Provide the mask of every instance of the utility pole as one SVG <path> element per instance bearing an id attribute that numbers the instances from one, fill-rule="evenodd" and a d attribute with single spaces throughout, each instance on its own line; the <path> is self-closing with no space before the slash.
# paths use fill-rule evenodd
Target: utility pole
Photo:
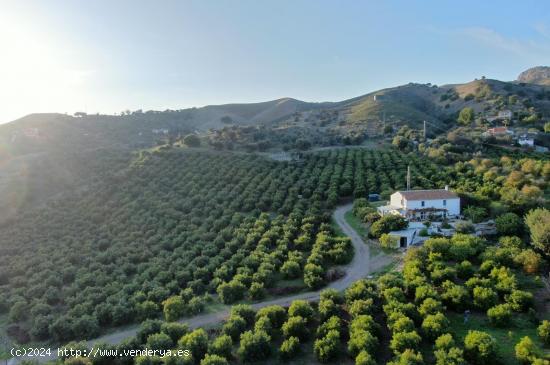
<path id="1" fill-rule="evenodd" d="M 410 189 L 411 177 L 410 169 L 410 165 L 408 165 L 407 168 L 407 183 L 406 181 L 407 187 L 407 191 L 411 190 Z"/>

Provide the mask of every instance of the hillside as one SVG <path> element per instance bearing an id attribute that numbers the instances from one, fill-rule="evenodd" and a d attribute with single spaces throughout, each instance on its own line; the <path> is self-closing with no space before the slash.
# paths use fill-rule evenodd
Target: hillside
<path id="1" fill-rule="evenodd" d="M 523 72 L 518 76 L 517 81 L 519 82 L 536 84 L 543 85 L 550 85 L 550 67 L 544 66 L 538 66 L 529 69 Z"/>
<path id="2" fill-rule="evenodd" d="M 11 211 L 59 193 L 70 186 L 79 186 L 87 174 L 79 168 L 86 165 L 82 159 L 93 158 L 96 150 L 129 151 L 175 142 L 190 133 L 197 133 L 213 147 L 219 149 L 241 149 L 247 151 L 259 151 L 287 149 L 306 149 L 312 146 L 328 146 L 346 144 L 361 144 L 366 138 L 386 136 L 391 138 L 402 125 L 418 131 L 426 120 L 429 124 L 428 135 L 433 138 L 457 127 L 457 115 L 464 107 L 472 108 L 478 121 L 483 121 L 483 128 L 501 124 L 502 120 L 494 117 L 503 109 L 513 112 L 512 125 L 539 130 L 550 117 L 550 86 L 544 86 L 547 68 L 538 67 L 522 73 L 519 79 L 536 83 L 498 81 L 484 78 L 466 83 L 441 86 L 413 83 L 377 91 L 339 102 L 311 103 L 289 98 L 257 103 L 215 105 L 179 110 L 125 112 L 120 115 L 88 115 L 79 112 L 73 116 L 61 114 L 33 114 L 0 126 L 0 194 L 5 197 L 0 200 L 0 209 Z M 41 181 L 45 186 L 35 186 L 30 176 L 40 176 L 33 181 Z"/>

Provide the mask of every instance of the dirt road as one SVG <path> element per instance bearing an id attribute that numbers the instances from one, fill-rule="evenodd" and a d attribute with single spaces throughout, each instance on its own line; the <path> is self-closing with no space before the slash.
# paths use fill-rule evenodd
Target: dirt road
<path id="1" fill-rule="evenodd" d="M 354 255 L 352 261 L 341 268 L 345 271 L 345 276 L 333 282 L 322 289 L 331 288 L 341 291 L 350 286 L 353 282 L 365 277 L 371 273 L 376 272 L 392 262 L 392 257 L 382 254 L 370 258 L 369 247 L 349 224 L 345 221 L 344 216 L 346 212 L 352 209 L 352 203 L 338 207 L 332 215 L 336 222 L 345 234 L 350 237 L 354 250 Z M 188 324 L 190 328 L 194 328 L 214 325 L 223 321 L 229 314 L 229 309 L 227 308 L 216 312 L 204 314 L 188 318 L 185 318 L 180 321 Z M 273 305 L 289 306 L 292 301 L 300 299 L 311 301 L 317 300 L 321 290 L 302 293 L 252 304 L 253 308 L 257 309 L 268 306 Z M 117 344 L 130 337 L 134 336 L 139 328 L 138 324 L 128 328 L 88 341 L 88 345 L 91 347 L 99 343 Z M 41 362 L 52 360 L 57 356 L 57 350 L 53 350 L 52 357 L 37 359 Z M 7 363 L 11 365 L 17 364 L 24 359 L 16 358 L 18 359 L 12 359 Z"/>

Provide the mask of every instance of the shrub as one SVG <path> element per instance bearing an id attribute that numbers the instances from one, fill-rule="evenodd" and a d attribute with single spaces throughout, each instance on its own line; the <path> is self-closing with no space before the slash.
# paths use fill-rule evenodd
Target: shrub
<path id="1" fill-rule="evenodd" d="M 249 295 L 250 299 L 257 300 L 262 299 L 266 296 L 266 291 L 263 283 L 253 282 L 250 287 L 249 290 Z"/>
<path id="2" fill-rule="evenodd" d="M 467 234 L 475 232 L 475 228 L 474 225 L 470 222 L 459 222 L 455 224 L 455 229 L 457 233 Z"/>
<path id="3" fill-rule="evenodd" d="M 406 349 L 400 354 L 398 354 L 394 360 L 387 363 L 387 365 L 423 365 L 424 363 L 422 355 L 418 353 L 411 349 Z"/>
<path id="4" fill-rule="evenodd" d="M 388 233 L 391 231 L 401 230 L 407 228 L 408 222 L 405 218 L 398 215 L 386 215 L 381 218 L 372 224 L 369 231 L 369 234 L 371 237 L 378 238 L 384 233 Z"/>
<path id="5" fill-rule="evenodd" d="M 208 352 L 214 354 L 224 357 L 228 359 L 231 358 L 233 342 L 230 336 L 226 335 L 221 335 L 213 340 L 214 341 L 210 344 Z"/>
<path id="6" fill-rule="evenodd" d="M 499 235 L 514 235 L 521 234 L 523 227 L 523 223 L 521 218 L 515 213 L 510 212 L 499 216 L 495 218 L 495 223 L 497 231 Z"/>
<path id="7" fill-rule="evenodd" d="M 272 334 L 272 326 L 271 322 L 268 317 L 264 316 L 265 317 L 260 317 L 256 322 L 254 326 L 254 330 L 257 331 L 263 331 L 270 335 Z"/>
<path id="8" fill-rule="evenodd" d="M 512 317 L 512 307 L 508 304 L 501 304 L 495 306 L 491 308 L 487 311 L 487 315 L 492 324 L 499 326 L 506 326 L 510 321 Z"/>
<path id="9" fill-rule="evenodd" d="M 366 351 L 361 351 L 357 356 L 355 359 L 355 365 L 376 365 L 376 362 L 374 358 Z"/>
<path id="10" fill-rule="evenodd" d="M 226 358 L 220 356 L 215 354 L 208 354 L 201 360 L 200 365 L 227 365 L 229 364 Z"/>
<path id="11" fill-rule="evenodd" d="M 282 326 L 283 335 L 287 338 L 292 337 L 297 337 L 301 340 L 305 340 L 309 335 L 309 331 L 307 325 L 307 320 L 300 316 L 291 316 Z"/>
<path id="12" fill-rule="evenodd" d="M 282 358 L 285 359 L 290 359 L 296 356 L 300 349 L 300 342 L 298 338 L 296 337 L 291 336 L 283 341 L 280 347 L 279 352 Z"/>
<path id="13" fill-rule="evenodd" d="M 170 322 L 175 321 L 182 317 L 186 311 L 186 306 L 183 300 L 180 296 L 173 296 L 163 301 L 163 310 L 166 321 Z"/>
<path id="14" fill-rule="evenodd" d="M 217 292 L 220 299 L 224 304 L 230 304 L 234 302 L 243 298 L 246 291 L 246 287 L 242 282 L 235 280 L 228 282 L 230 283 L 225 282 L 219 285 L 217 289 Z"/>
<path id="15" fill-rule="evenodd" d="M 208 338 L 207 334 L 203 328 L 199 328 L 183 336 L 178 342 L 178 347 L 185 350 L 186 349 L 190 351 L 194 359 L 202 359 L 206 353 L 208 349 Z"/>
<path id="16" fill-rule="evenodd" d="M 520 290 L 513 290 L 512 293 L 506 296 L 506 302 L 510 305 L 513 310 L 519 312 L 526 311 L 533 306 L 534 303 L 533 294 L 529 292 Z"/>
<path id="17" fill-rule="evenodd" d="M 455 346 L 455 342 L 451 334 L 447 333 L 446 334 L 440 335 L 435 341 L 434 348 L 438 350 L 448 350 L 453 347 Z"/>
<path id="18" fill-rule="evenodd" d="M 373 302 L 374 304 L 373 299 L 369 298 L 370 299 L 361 300 L 361 299 L 353 301 L 351 305 L 348 310 L 348 311 L 351 316 L 352 317 L 356 317 L 360 315 L 366 315 L 371 314 L 374 309 Z"/>
<path id="19" fill-rule="evenodd" d="M 427 337 L 434 339 L 444 333 L 448 328 L 449 322 L 443 313 L 437 313 L 435 314 L 431 314 L 427 316 L 423 321 L 421 327 Z"/>
<path id="20" fill-rule="evenodd" d="M 414 330 L 415 328 L 414 322 L 410 318 L 403 315 L 396 319 L 398 320 L 393 321 L 390 327 L 393 333 L 394 332 L 409 332 Z"/>
<path id="21" fill-rule="evenodd" d="M 137 340 L 140 344 L 144 344 L 146 341 L 149 335 L 160 332 L 162 323 L 160 320 L 146 320 L 140 324 L 140 328 L 136 334 L 136 338 Z"/>
<path id="22" fill-rule="evenodd" d="M 300 264 L 296 261 L 292 260 L 288 260 L 281 266 L 280 271 L 286 279 L 294 279 L 300 277 L 300 276 L 302 272 Z"/>
<path id="23" fill-rule="evenodd" d="M 464 358 L 463 350 L 457 347 L 453 347 L 447 350 L 437 350 L 433 353 L 436 359 L 436 365 L 465 365 L 467 364 Z"/>
<path id="24" fill-rule="evenodd" d="M 309 288 L 316 289 L 322 287 L 325 282 L 324 273 L 325 275 L 325 270 L 320 266 L 313 263 L 307 263 L 304 268 L 304 282 Z"/>
<path id="25" fill-rule="evenodd" d="M 166 322 L 162 323 L 161 328 L 160 327 L 161 332 L 167 334 L 172 340 L 175 343 L 184 335 L 189 332 L 189 327 L 185 324 L 174 322 Z"/>
<path id="26" fill-rule="evenodd" d="M 340 318 L 336 316 L 332 316 L 334 317 L 331 317 L 326 321 L 319 325 L 317 329 L 317 337 L 325 337 L 327 333 L 331 330 L 335 330 L 339 332 L 340 332 L 342 328 L 342 324 Z"/>
<path id="27" fill-rule="evenodd" d="M 319 302 L 318 307 L 318 311 L 320 318 L 321 321 L 324 321 L 334 315 L 337 315 L 339 312 L 339 306 L 335 304 L 333 300 L 331 299 L 321 299 Z"/>
<path id="28" fill-rule="evenodd" d="M 246 304 L 238 304 L 240 305 L 235 305 L 231 307 L 230 314 L 230 316 L 239 316 L 243 318 L 246 322 L 247 326 L 251 327 L 254 322 L 256 313 L 254 309 L 250 305 Z"/>
<path id="29" fill-rule="evenodd" d="M 525 273 L 529 274 L 533 274 L 539 271 L 542 264 L 542 259 L 541 255 L 530 249 L 526 249 L 521 251 L 520 253 L 513 258 L 515 263 L 521 266 Z"/>
<path id="30" fill-rule="evenodd" d="M 340 351 L 340 336 L 339 332 L 335 330 L 330 330 L 326 336 L 318 339 L 314 343 L 314 352 L 318 360 L 325 363 L 329 362 L 337 357 Z"/>
<path id="31" fill-rule="evenodd" d="M 375 351 L 378 344 L 378 339 L 374 335 L 367 331 L 362 330 L 360 331 L 356 331 L 350 334 L 350 338 L 348 342 L 348 351 L 351 356 L 354 357 L 358 356 L 359 353 L 363 351 L 371 352 Z"/>
<path id="32" fill-rule="evenodd" d="M 537 329 L 537 332 L 542 341 L 547 345 L 550 345 L 550 321 L 546 320 L 543 320 Z"/>
<path id="33" fill-rule="evenodd" d="M 430 314 L 434 314 L 438 312 L 440 312 L 444 310 L 444 308 L 441 302 L 432 298 L 426 298 L 422 303 L 418 309 L 419 314 L 423 317 L 425 317 Z"/>
<path id="34" fill-rule="evenodd" d="M 465 304 L 468 300 L 469 295 L 467 290 L 463 287 L 461 285 L 455 284 L 449 281 L 447 281 L 442 284 L 443 292 L 441 296 L 444 301 L 450 306 L 458 310 L 462 309 Z"/>
<path id="35" fill-rule="evenodd" d="M 493 363 L 496 356 L 497 344 L 495 339 L 487 333 L 480 331 L 474 331 L 470 330 L 464 340 L 464 349 L 466 358 L 475 364 L 484 365 Z"/>
<path id="36" fill-rule="evenodd" d="M 189 146 L 190 147 L 199 147 L 201 143 L 201 142 L 198 136 L 194 134 L 190 134 L 186 136 L 185 136 L 183 142 L 184 140 L 185 145 Z"/>
<path id="37" fill-rule="evenodd" d="M 373 283 L 368 281 L 364 279 L 362 279 L 352 283 L 345 291 L 345 302 L 349 305 L 356 300 L 368 299 L 374 297 L 376 294 L 376 287 Z M 384 277 L 388 278 L 390 277 L 385 275 L 379 279 L 379 283 Z M 388 286 L 394 286 L 393 284 Z"/>
<path id="38" fill-rule="evenodd" d="M 464 279 L 464 280 L 469 278 L 474 274 L 474 270 L 473 266 L 470 261 L 466 260 L 465 260 L 461 262 L 456 266 L 456 271 L 459 278 Z"/>
<path id="39" fill-rule="evenodd" d="M 496 292 L 490 288 L 476 286 L 473 290 L 473 299 L 474 305 L 481 309 L 485 310 L 497 304 L 498 300 L 498 296 Z"/>
<path id="40" fill-rule="evenodd" d="M 525 218 L 525 222 L 529 229 L 531 238 L 531 244 L 536 248 L 548 255 L 550 254 L 550 212 L 546 209 L 542 208 L 538 208 L 531 211 L 527 214 Z"/>
<path id="41" fill-rule="evenodd" d="M 157 333 L 149 336 L 148 336 L 147 340 L 146 347 L 155 350 L 166 350 L 171 349 L 174 344 L 173 340 L 166 334 L 164 333 Z"/>
<path id="42" fill-rule="evenodd" d="M 246 330 L 247 326 L 245 319 L 238 315 L 231 314 L 227 320 L 225 324 L 223 325 L 222 330 L 223 333 L 230 336 L 234 340 L 238 339 L 241 334 Z"/>
<path id="43" fill-rule="evenodd" d="M 384 248 L 391 249 L 395 249 L 399 247 L 399 239 L 397 236 L 391 235 L 387 233 L 382 233 L 379 239 L 380 245 L 380 246 Z"/>
<path id="44" fill-rule="evenodd" d="M 439 295 L 432 285 L 431 285 L 425 284 L 427 285 L 422 285 L 417 287 L 414 292 L 414 301 L 418 303 L 422 302 L 426 299 L 428 298 L 432 298 L 436 299 L 440 296 Z"/>
<path id="45" fill-rule="evenodd" d="M 242 334 L 240 340 L 240 345 L 238 350 L 238 354 L 244 362 L 248 362 L 261 360 L 266 358 L 270 355 L 271 351 L 270 343 L 271 337 L 266 333 L 261 331 L 257 332 L 247 331 Z"/>
<path id="46" fill-rule="evenodd" d="M 417 348 L 421 341 L 421 338 L 416 331 L 411 331 L 409 332 L 402 332 L 394 333 L 390 343 L 390 347 L 396 355 L 403 353 L 407 349 L 412 349 Z"/>
<path id="47" fill-rule="evenodd" d="M 515 346 L 515 355 L 517 360 L 521 363 L 525 364 L 529 364 L 538 357 L 540 356 L 540 351 L 529 337 L 525 335 Z"/>
<path id="48" fill-rule="evenodd" d="M 286 311 L 283 307 L 276 305 L 272 305 L 259 309 L 256 315 L 256 320 L 264 316 L 269 318 L 273 328 L 280 328 L 286 319 Z"/>
<path id="49" fill-rule="evenodd" d="M 291 317 L 296 316 L 300 316 L 307 320 L 311 319 L 314 313 L 314 311 L 310 304 L 307 301 L 303 300 L 296 300 L 291 303 L 291 304 L 288 310 L 288 315 Z"/>

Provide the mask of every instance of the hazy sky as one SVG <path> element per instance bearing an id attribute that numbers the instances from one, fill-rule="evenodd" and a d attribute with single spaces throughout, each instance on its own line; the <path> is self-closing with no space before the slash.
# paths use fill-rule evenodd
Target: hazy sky
<path id="1" fill-rule="evenodd" d="M 78 111 L 114 113 L 123 110 L 180 108 L 232 102 L 255 102 L 288 96 L 309 101 L 341 100 L 378 89 L 414 81 L 440 84 L 466 81 L 483 76 L 512 81 L 520 71 L 535 65 L 550 64 L 550 1 L 468 1 L 359 1 L 280 0 L 274 1 L 184 1 L 57 0 L 24 1 L 0 0 L 0 122 L 6 122 L 32 112 L 73 112 Z"/>

